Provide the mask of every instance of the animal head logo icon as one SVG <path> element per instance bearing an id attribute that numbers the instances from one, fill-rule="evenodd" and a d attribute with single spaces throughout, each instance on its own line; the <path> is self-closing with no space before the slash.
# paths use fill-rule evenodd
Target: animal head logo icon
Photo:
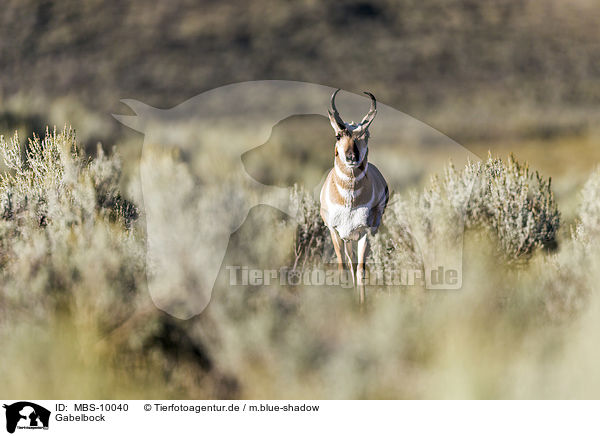
<path id="1" fill-rule="evenodd" d="M 6 417 L 6 428 L 9 433 L 14 433 L 17 428 L 38 429 L 47 429 L 49 426 L 49 421 L 51 412 L 45 408 L 34 403 L 25 401 L 21 401 L 8 405 L 4 405 Z"/>

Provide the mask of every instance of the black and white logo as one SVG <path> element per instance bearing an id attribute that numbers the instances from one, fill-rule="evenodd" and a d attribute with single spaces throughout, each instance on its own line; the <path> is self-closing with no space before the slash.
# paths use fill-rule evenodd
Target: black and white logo
<path id="1" fill-rule="evenodd" d="M 6 410 L 6 430 L 10 433 L 14 433 L 16 429 L 48 429 L 50 416 L 51 412 L 43 407 L 31 402 L 22 401 L 7 405 L 2 405 Z"/>

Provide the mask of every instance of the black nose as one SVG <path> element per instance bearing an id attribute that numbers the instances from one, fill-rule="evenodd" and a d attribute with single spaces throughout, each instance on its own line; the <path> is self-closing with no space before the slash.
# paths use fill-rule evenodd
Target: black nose
<path id="1" fill-rule="evenodd" d="M 348 162 L 355 163 L 357 162 L 359 153 L 358 154 L 358 149 L 355 144 L 350 151 L 349 149 L 349 151 L 346 154 L 346 159 Z"/>

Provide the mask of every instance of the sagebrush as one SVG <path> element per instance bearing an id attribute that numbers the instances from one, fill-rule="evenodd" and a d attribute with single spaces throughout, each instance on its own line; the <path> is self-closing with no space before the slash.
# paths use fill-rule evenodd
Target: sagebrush
<path id="1" fill-rule="evenodd" d="M 557 240 L 558 212 L 548 183 L 518 165 L 494 160 L 457 169 L 451 166 L 423 192 L 394 196 L 384 217 L 384 226 L 374 239 L 370 262 L 380 262 L 390 269 L 402 264 L 421 266 L 430 244 L 450 247 L 462 236 L 464 245 L 464 280 L 461 290 L 441 293 L 405 287 L 391 293 L 367 286 L 367 308 L 362 314 L 357 308 L 351 288 L 325 286 L 283 286 L 278 283 L 260 286 L 229 286 L 226 268 L 214 288 L 211 303 L 203 313 L 185 322 L 159 312 L 148 297 L 143 210 L 120 193 L 118 153 L 99 152 L 94 158 L 84 157 L 71 130 L 65 129 L 20 147 L 18 137 L 0 143 L 11 169 L 1 181 L 2 215 L 0 219 L 0 319 L 5 357 L 0 363 L 0 381 L 9 396 L 61 397 L 282 398 L 529 398 L 594 396 L 600 392 L 596 376 L 598 318 L 594 310 L 600 258 L 596 214 L 598 173 L 593 174 L 583 191 L 579 219 L 570 238 L 566 235 L 555 251 L 535 249 Z M 318 202 L 299 188 L 291 195 L 301 211 L 299 224 L 267 208 L 256 208 L 232 239 L 224 265 L 238 264 L 270 269 L 281 265 L 281 247 L 300 247 L 286 251 L 287 266 L 308 269 L 330 260 L 328 236 L 319 220 Z M 191 183 L 176 156 L 161 156 L 161 170 L 175 172 L 185 184 Z M 171 199 L 169 213 L 176 213 L 184 197 Z M 183 261 L 193 253 L 182 251 L 174 261 Z M 463 235 L 457 222 L 468 229 Z"/>

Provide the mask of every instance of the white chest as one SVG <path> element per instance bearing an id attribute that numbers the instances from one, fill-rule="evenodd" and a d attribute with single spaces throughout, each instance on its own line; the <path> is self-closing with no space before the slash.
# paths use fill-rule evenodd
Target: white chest
<path id="1" fill-rule="evenodd" d="M 370 207 L 366 205 L 362 206 L 354 207 L 332 204 L 329 209 L 329 225 L 334 228 L 342 239 L 351 239 L 355 240 L 359 238 L 362 232 L 368 228 L 368 219 L 370 212 Z"/>

